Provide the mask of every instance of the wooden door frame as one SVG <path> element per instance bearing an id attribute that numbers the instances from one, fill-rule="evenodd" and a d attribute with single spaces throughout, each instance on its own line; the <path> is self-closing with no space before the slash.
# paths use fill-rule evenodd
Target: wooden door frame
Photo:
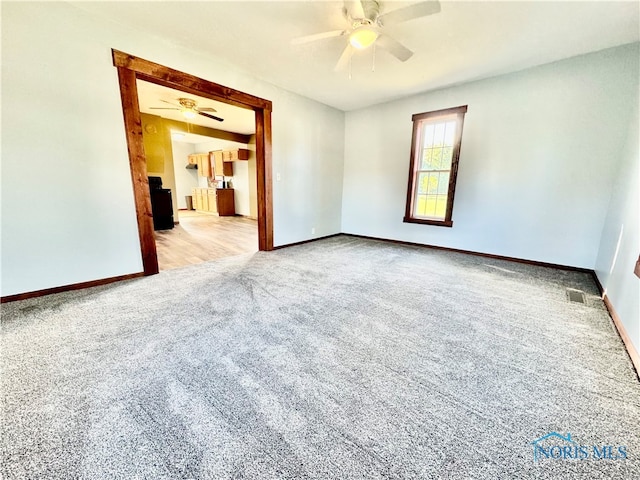
<path id="1" fill-rule="evenodd" d="M 254 111 L 256 124 L 256 160 L 258 229 L 259 251 L 273 251 L 272 155 L 271 120 L 272 102 L 173 69 L 117 50 L 112 49 L 113 65 L 117 68 L 133 187 L 144 275 L 154 275 L 159 272 L 154 232 L 146 163 L 136 81 L 138 79 Z"/>

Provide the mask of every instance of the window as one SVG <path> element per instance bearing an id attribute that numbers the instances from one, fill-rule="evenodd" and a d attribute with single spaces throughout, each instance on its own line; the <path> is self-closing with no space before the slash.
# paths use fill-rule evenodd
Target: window
<path id="1" fill-rule="evenodd" d="M 404 222 L 445 226 L 452 227 L 452 212 L 464 116 L 467 110 L 467 105 L 458 107 L 413 115 L 413 131 L 406 210 Z"/>

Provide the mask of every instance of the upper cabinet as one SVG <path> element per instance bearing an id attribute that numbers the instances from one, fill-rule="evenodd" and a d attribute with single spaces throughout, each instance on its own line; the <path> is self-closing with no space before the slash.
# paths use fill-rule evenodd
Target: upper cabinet
<path id="1" fill-rule="evenodd" d="M 209 159 L 209 155 L 206 153 L 196 153 L 188 156 L 188 166 L 197 165 L 198 175 L 202 176 L 209 177 L 213 176 L 211 166 Z"/>
<path id="2" fill-rule="evenodd" d="M 250 150 L 240 148 L 232 150 L 218 150 L 207 153 L 195 153 L 188 156 L 188 163 L 187 168 L 197 168 L 200 176 L 210 177 L 219 176 L 233 176 L 233 164 L 230 162 L 249 160 Z"/>
<path id="3" fill-rule="evenodd" d="M 230 161 L 234 161 L 243 160 L 245 161 L 249 159 L 249 150 L 247 149 L 238 149 L 234 150 L 230 150 Z"/>
<path id="4" fill-rule="evenodd" d="M 213 166 L 214 172 L 214 176 L 233 176 L 233 164 L 228 162 L 224 162 L 224 153 L 226 153 L 221 150 L 210 152 L 209 157 Z"/>

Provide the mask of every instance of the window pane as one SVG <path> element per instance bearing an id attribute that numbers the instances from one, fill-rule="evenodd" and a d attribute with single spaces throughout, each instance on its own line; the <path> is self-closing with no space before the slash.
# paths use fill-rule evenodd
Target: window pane
<path id="1" fill-rule="evenodd" d="M 453 146 L 455 137 L 456 123 L 455 121 L 451 121 L 446 123 L 444 139 L 444 144 L 448 146 Z"/>
<path id="2" fill-rule="evenodd" d="M 435 215 L 440 218 L 445 218 L 446 212 L 447 195 L 439 195 L 437 198 L 435 211 Z"/>
<path id="3" fill-rule="evenodd" d="M 432 168 L 432 155 L 433 149 L 431 148 L 426 148 L 423 152 L 422 164 L 420 168 L 420 170 L 427 170 Z"/>
<path id="4" fill-rule="evenodd" d="M 430 147 L 433 145 L 434 125 L 432 124 L 428 124 L 424 129 L 424 137 L 423 146 L 426 148 Z"/>
<path id="5" fill-rule="evenodd" d="M 437 173 L 431 173 L 430 175 L 429 173 L 428 184 L 428 188 L 427 193 L 430 194 L 434 194 L 438 193 L 439 174 Z"/>
<path id="6" fill-rule="evenodd" d="M 418 195 L 416 203 L 414 215 L 419 216 L 425 216 L 426 204 L 426 195 Z"/>
<path id="7" fill-rule="evenodd" d="M 460 136 L 467 105 L 429 112 L 413 114 L 414 133 L 421 136 L 412 136 L 412 145 L 417 149 L 412 152 L 410 165 L 412 173 L 405 212 L 404 222 L 446 226 L 450 227 L 453 223 L 452 219 L 453 193 L 456 181 L 454 171 L 457 172 L 458 156 L 460 145 Z"/>
<path id="8" fill-rule="evenodd" d="M 439 177 L 438 188 L 437 193 L 446 195 L 448 194 L 449 180 L 450 176 L 448 172 L 440 172 Z"/>
<path id="9" fill-rule="evenodd" d="M 433 169 L 441 169 L 442 159 L 441 161 L 442 151 L 442 147 L 435 147 L 433 148 L 432 161 Z"/>
<path id="10" fill-rule="evenodd" d="M 440 169 L 446 170 L 450 170 L 451 166 L 452 157 L 453 151 L 453 147 L 444 147 L 442 150 L 442 159 Z"/>
<path id="11" fill-rule="evenodd" d="M 424 173 L 420 172 L 418 178 L 418 195 L 422 195 L 427 193 L 428 187 L 428 181 L 429 175 L 428 173 Z"/>
<path id="12" fill-rule="evenodd" d="M 433 145 L 438 146 L 442 146 L 444 142 L 445 128 L 445 124 L 443 123 L 437 123 L 439 124 L 434 124 L 435 130 L 434 129 L 434 134 Z"/>
<path id="13" fill-rule="evenodd" d="M 426 201 L 425 216 L 431 217 L 435 215 L 436 205 L 436 198 L 438 198 L 434 195 L 427 195 Z"/>

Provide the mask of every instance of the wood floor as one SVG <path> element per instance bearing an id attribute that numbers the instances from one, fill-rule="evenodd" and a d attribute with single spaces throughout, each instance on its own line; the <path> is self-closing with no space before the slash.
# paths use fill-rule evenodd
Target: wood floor
<path id="1" fill-rule="evenodd" d="M 242 217 L 223 217 L 190 211 L 179 211 L 179 223 L 174 229 L 156 231 L 155 236 L 160 270 L 165 270 L 225 257 L 258 251 L 258 238 L 257 221 Z"/>

